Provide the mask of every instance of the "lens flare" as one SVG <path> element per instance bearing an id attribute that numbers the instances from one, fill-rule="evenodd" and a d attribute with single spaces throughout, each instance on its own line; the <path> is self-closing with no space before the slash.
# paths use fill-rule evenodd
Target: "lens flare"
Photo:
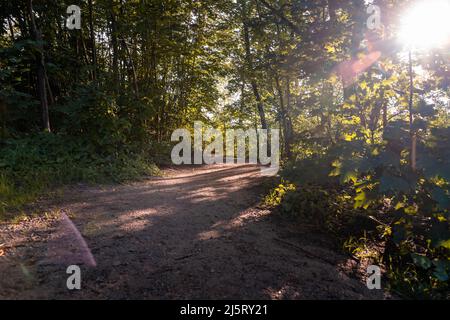
<path id="1" fill-rule="evenodd" d="M 410 49 L 421 49 L 438 48 L 450 44 L 450 0 L 426 0 L 418 3 L 405 13 L 401 22 L 401 27 L 399 31 L 399 39 L 403 45 L 407 46 Z"/>

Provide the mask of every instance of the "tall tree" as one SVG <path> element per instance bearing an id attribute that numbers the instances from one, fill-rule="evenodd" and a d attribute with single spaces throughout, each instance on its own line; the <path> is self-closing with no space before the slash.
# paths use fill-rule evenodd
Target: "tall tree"
<path id="1" fill-rule="evenodd" d="M 42 37 L 41 33 L 36 24 L 34 11 L 33 8 L 33 0 L 28 0 L 28 9 L 30 21 L 31 34 L 32 34 L 35 41 L 37 47 L 36 68 L 37 84 L 37 88 L 41 104 L 42 114 L 42 119 L 44 130 L 50 132 L 51 130 L 50 124 L 49 113 L 46 84 L 49 81 L 46 81 L 47 78 L 45 64 L 45 57 Z"/>

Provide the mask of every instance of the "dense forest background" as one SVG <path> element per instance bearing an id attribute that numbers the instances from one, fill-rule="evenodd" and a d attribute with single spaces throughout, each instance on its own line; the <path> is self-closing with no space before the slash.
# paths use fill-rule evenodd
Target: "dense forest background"
<path id="1" fill-rule="evenodd" d="M 372 259 L 385 267 L 393 290 L 400 294 L 424 297 L 448 297 L 450 266 L 450 195 L 450 117 L 450 47 L 431 50 L 408 53 L 396 39 L 400 15 L 413 1 L 378 0 L 372 2 L 381 8 L 383 28 L 368 29 L 368 2 L 361 0 L 276 1 L 268 0 L 164 0 L 70 0 L 1 0 L 0 7 L 0 212 L 5 217 L 56 184 L 80 181 L 97 182 L 126 180 L 157 172 L 156 164 L 166 163 L 171 149 L 170 136 L 174 129 L 192 126 L 197 120 L 221 128 L 281 128 L 283 168 L 280 180 L 265 201 L 284 214 L 309 219 L 337 235 L 345 249 L 359 259 Z M 69 30 L 65 25 L 68 5 L 79 5 L 82 11 L 81 30 Z"/>

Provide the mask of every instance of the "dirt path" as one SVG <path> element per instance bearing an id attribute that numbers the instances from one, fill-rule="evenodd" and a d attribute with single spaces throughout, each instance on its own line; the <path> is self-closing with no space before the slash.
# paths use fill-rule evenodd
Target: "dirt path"
<path id="1" fill-rule="evenodd" d="M 364 283 L 348 273 L 351 260 L 333 250 L 332 240 L 307 228 L 290 227 L 288 223 L 269 214 L 267 210 L 256 208 L 261 194 L 259 169 L 252 166 L 228 166 L 227 165 L 166 170 L 167 176 L 128 185 L 101 187 L 74 187 L 65 191 L 62 203 L 54 204 L 53 210 L 60 208 L 70 219 L 43 218 L 30 220 L 17 225 L 0 225 L 0 298 L 151 299 L 347 299 L 383 298 L 383 293 L 366 290 Z M 82 290 L 69 292 L 66 288 L 66 267 L 72 264 L 82 264 Z M 83 250 L 83 238 L 90 250 Z M 77 237 L 77 228 L 83 237 Z"/>

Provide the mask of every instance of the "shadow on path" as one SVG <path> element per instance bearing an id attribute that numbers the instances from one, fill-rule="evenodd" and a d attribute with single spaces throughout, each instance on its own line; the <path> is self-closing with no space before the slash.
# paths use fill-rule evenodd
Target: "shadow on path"
<path id="1" fill-rule="evenodd" d="M 256 208 L 262 194 L 260 169 L 255 166 L 221 165 L 223 166 L 186 167 L 168 171 L 172 175 L 165 178 L 152 178 L 144 182 L 118 186 L 73 188 L 66 194 L 60 207 L 69 216 L 89 247 L 96 262 L 96 267 L 82 266 L 82 291 L 70 292 L 66 289 L 67 265 L 87 263 L 74 235 L 61 226 L 61 219 L 38 230 L 22 230 L 22 249 L 13 251 L 0 262 L 0 270 L 2 274 L 0 298 L 143 299 L 383 299 L 383 293 L 367 290 L 361 281 L 348 276 L 344 271 L 348 258 L 333 251 L 330 239 L 306 229 L 293 232 L 285 222 L 275 221 L 268 211 Z M 34 231 L 39 233 L 31 247 L 26 244 Z M 314 253 L 319 259 L 306 254 L 301 248 Z"/>

